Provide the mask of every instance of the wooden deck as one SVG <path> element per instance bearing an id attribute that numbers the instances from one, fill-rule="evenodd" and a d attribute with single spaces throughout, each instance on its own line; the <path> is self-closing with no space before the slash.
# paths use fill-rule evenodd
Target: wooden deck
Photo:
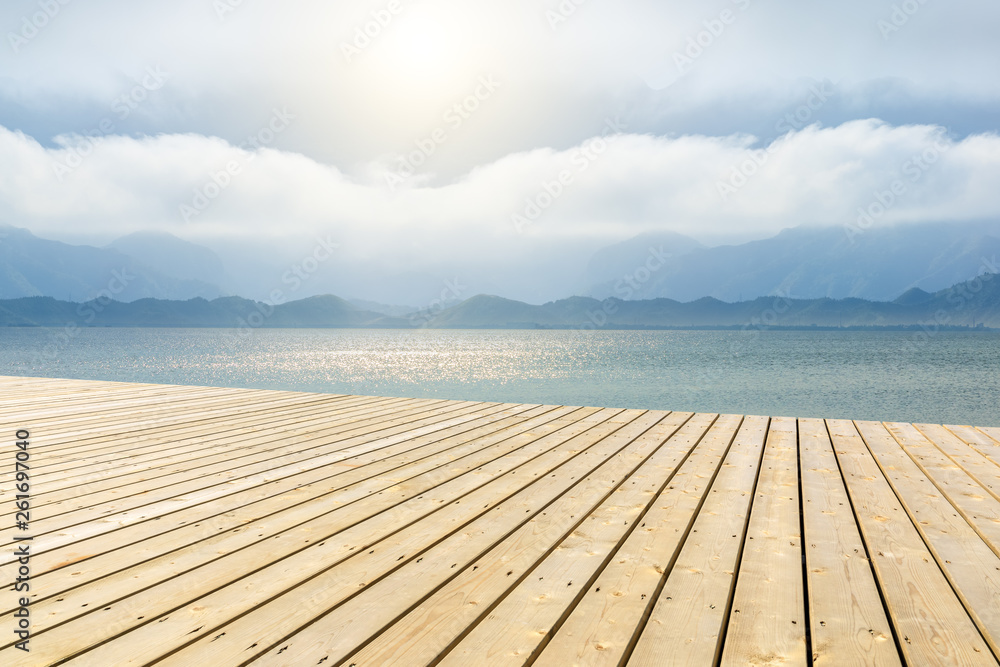
<path id="1" fill-rule="evenodd" d="M 0 665 L 200 665 L 704 665 L 996 665 L 1000 650 L 1000 429 L 371 397 L 24 378 L 0 378 L 2 549 Z M 16 429 L 30 430 L 30 522 L 27 532 L 15 528 L 14 465 Z M 16 649 L 16 544 L 30 544 L 30 653 Z"/>

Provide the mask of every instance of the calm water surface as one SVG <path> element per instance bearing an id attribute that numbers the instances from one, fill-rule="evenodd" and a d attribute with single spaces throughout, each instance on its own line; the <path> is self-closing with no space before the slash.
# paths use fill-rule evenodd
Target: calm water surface
<path id="1" fill-rule="evenodd" d="M 69 336 L 58 329 L 0 329 L 0 374 L 471 400 L 645 408 L 774 415 L 1000 425 L 1000 333 L 940 333 L 930 336 L 908 332 L 447 331 L 315 330 L 121 329 L 82 329 Z"/>

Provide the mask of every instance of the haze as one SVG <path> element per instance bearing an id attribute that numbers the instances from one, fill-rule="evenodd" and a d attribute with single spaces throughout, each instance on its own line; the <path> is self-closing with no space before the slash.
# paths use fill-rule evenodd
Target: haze
<path id="1" fill-rule="evenodd" d="M 409 275 L 487 284 L 511 297 L 538 301 L 565 295 L 594 251 L 645 232 L 677 232 L 712 246 L 772 236 L 784 228 L 849 226 L 898 180 L 906 184 L 878 216 L 878 225 L 1000 220 L 1000 82 L 998 78 L 1000 7 L 994 2 L 848 1 L 836 3 L 749 0 L 671 3 L 595 0 L 477 2 L 436 0 L 349 2 L 229 0 L 113 1 L 6 1 L 0 11 L 5 40 L 0 57 L 0 221 L 63 241 L 101 245 L 135 231 L 163 231 L 213 248 L 222 255 L 278 265 L 309 254 L 318 237 L 337 242 L 336 263 L 350 269 L 338 293 L 392 297 L 377 285 Z"/>

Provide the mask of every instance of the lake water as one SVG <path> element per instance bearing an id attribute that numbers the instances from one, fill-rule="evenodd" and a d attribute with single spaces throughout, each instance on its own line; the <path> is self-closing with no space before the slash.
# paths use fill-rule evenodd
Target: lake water
<path id="1" fill-rule="evenodd" d="M 1000 426 L 1000 333 L 656 331 L 464 331 L 136 329 L 88 329 L 74 330 L 0 328 L 0 374 L 293 390 L 373 395 L 644 408 L 807 417 L 846 418 Z"/>

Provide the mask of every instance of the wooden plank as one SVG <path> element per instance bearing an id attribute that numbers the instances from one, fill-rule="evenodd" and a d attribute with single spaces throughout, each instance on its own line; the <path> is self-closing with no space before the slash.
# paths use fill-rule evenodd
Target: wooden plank
<path id="1" fill-rule="evenodd" d="M 372 543 L 353 550 L 342 534 L 298 551 L 246 577 L 211 592 L 184 609 L 158 621 L 142 625 L 124 639 L 103 644 L 81 658 L 87 664 L 125 664 L 125 660 L 141 661 L 149 646 L 148 636 L 156 637 L 158 645 L 177 649 L 267 601 L 266 612 L 289 608 L 277 604 L 277 597 L 295 586 L 303 586 L 290 597 L 295 617 L 318 611 L 308 600 L 334 601 L 373 583 L 454 532 L 463 539 L 475 539 L 483 534 L 467 525 L 479 516 L 490 531 L 510 519 L 524 520 L 547 496 L 607 457 L 605 437 L 639 420 L 646 421 L 642 411 L 624 411 L 617 417 L 613 411 L 605 413 L 608 418 L 523 467 L 500 477 L 490 476 L 485 484 L 458 498 L 434 502 L 430 520 L 403 526 L 397 533 L 365 527 L 364 537 Z M 259 631 L 267 639 L 288 617 L 270 618 Z M 232 578 L 224 569 L 218 573 L 228 581 Z"/>
<path id="2" fill-rule="evenodd" d="M 998 442 L 986 434 L 981 428 L 965 425 L 946 425 L 943 427 L 970 445 L 979 444 L 993 446 L 1000 445 Z M 922 424 L 917 426 L 923 426 Z"/>
<path id="3" fill-rule="evenodd" d="M 988 440 L 986 436 L 971 428 L 964 429 L 928 424 L 914 424 L 913 426 L 926 438 L 974 479 L 994 498 L 1000 500 L 1000 466 L 982 454 L 971 443 L 979 445 L 981 441 Z"/>
<path id="4" fill-rule="evenodd" d="M 37 535 L 32 563 L 33 652 L 14 651 L 13 636 L 0 643 L 0 662 L 6 664 L 471 664 L 600 665 L 803 664 L 1000 664 L 1000 428 L 809 420 L 750 418 L 724 416 L 705 433 L 712 416 L 612 410 L 28 378 L 0 376 L 0 421 L 11 427 L 31 426 Z M 0 583 L 12 581 L 14 562 L 0 553 Z M 0 472 L 0 500 L 10 495 L 10 470 Z M 0 624 L 12 623 L 13 606 L 1 604 Z M 801 520 L 805 543 L 795 542 Z"/>
<path id="5" fill-rule="evenodd" d="M 38 431 L 41 439 L 39 451 L 45 454 L 48 461 L 59 462 L 69 459 L 93 456 L 109 449 L 124 447 L 143 438 L 151 438 L 160 433 L 174 432 L 178 429 L 195 429 L 209 425 L 221 417 L 230 426 L 234 420 L 242 419 L 251 422 L 267 422 L 273 411 L 281 410 L 309 412 L 319 410 L 360 411 L 382 407 L 427 404 L 431 401 L 416 401 L 412 399 L 385 399 L 374 397 L 346 397 L 328 401 L 282 400 L 271 402 L 247 402 L 222 399 L 209 402 L 199 401 L 186 405 L 165 402 L 158 404 L 159 409 L 141 411 L 125 421 L 104 425 L 102 421 L 92 424 L 71 424 L 61 430 L 44 423 L 36 423 L 34 430 Z"/>
<path id="6" fill-rule="evenodd" d="M 72 591 L 81 597 L 59 614 L 54 612 L 63 601 L 56 600 L 39 609 L 35 618 L 49 620 L 54 629 L 35 634 L 45 638 L 45 658 L 56 659 L 90 648 L 130 628 L 127 644 L 137 640 L 142 651 L 163 643 L 183 644 L 182 639 L 207 623 L 211 628 L 239 614 L 241 609 L 252 608 L 264 600 L 353 555 L 368 551 L 377 541 L 392 540 L 394 534 L 445 508 L 461 507 L 481 513 L 501 503 L 506 496 L 497 494 L 497 488 L 516 489 L 537 479 L 593 444 L 592 438 L 622 426 L 621 421 L 609 424 L 622 410 L 582 410 L 552 424 L 510 439 L 505 456 L 485 464 L 474 462 L 452 468 L 444 467 L 406 481 L 366 501 L 379 506 L 378 513 L 358 522 L 352 518 L 359 510 L 356 504 L 328 513 L 315 521 L 187 571 L 112 604 L 99 615 L 80 611 L 79 599 L 97 595 L 109 582 L 105 580 Z M 131 580 L 154 563 L 117 572 L 111 579 L 115 581 Z M 100 653 L 121 651 L 138 654 L 137 646 L 102 644 Z M 228 598 L 220 606 L 203 604 L 212 590 L 216 599 Z M 98 656 L 81 660 L 85 664 L 115 664 Z M 12 654 L 7 648 L 0 650 L 0 660 Z M 183 612 L 170 613 L 179 607 Z"/>
<path id="7" fill-rule="evenodd" d="M 678 557 L 658 595 L 656 589 L 659 582 L 643 569 L 633 572 L 625 563 L 613 562 L 599 580 L 600 589 L 610 593 L 606 599 L 595 597 L 588 605 L 581 603 L 542 654 L 545 666 L 558 666 L 561 653 L 577 656 L 573 664 L 588 665 L 618 664 L 619 656 L 628 657 L 628 665 L 658 665 L 666 654 L 678 665 L 715 665 L 721 652 L 721 636 L 732 595 L 732 590 L 769 421 L 766 417 L 746 417 L 743 422 Z M 648 583 L 632 592 L 632 577 L 644 577 Z M 617 647 L 610 660 L 604 656 L 613 647 Z M 631 654 L 627 652 L 632 642 L 636 642 Z M 643 626 L 643 618 L 648 611 L 648 619 Z"/>
<path id="8" fill-rule="evenodd" d="M 128 413 L 139 415 L 145 409 L 148 413 L 166 412 L 166 406 L 209 400 L 220 395 L 217 390 L 195 390 L 183 391 L 179 389 L 135 396 L 130 392 L 118 397 L 107 397 L 85 404 L 80 404 L 75 410 L 72 404 L 65 409 L 51 403 L 45 408 L 25 411 L 32 421 L 56 432 L 69 428 L 103 423 L 120 424 L 126 423 L 122 416 Z M 5 410 L 4 414 L 5 418 L 23 418 L 18 409 L 12 407 Z M 290 400 L 311 400 L 300 395 L 286 397 Z"/>
<path id="9" fill-rule="evenodd" d="M 866 544 L 901 650 L 908 665 L 960 664 L 965 665 L 998 665 L 989 648 L 916 528 L 863 441 L 855 424 L 844 420 L 829 420 L 827 424 L 862 536 Z"/>
<path id="10" fill-rule="evenodd" d="M 179 403 L 232 398 L 228 393 L 212 389 L 146 387 L 139 386 L 135 388 L 121 388 L 110 391 L 95 392 L 79 391 L 60 392 L 56 390 L 42 393 L 38 397 L 29 399 L 12 399 L 8 396 L 0 397 L 0 407 L 5 415 L 16 414 L 31 414 L 33 418 L 57 424 L 91 416 L 95 413 L 103 413 L 103 417 L 114 419 L 116 408 L 136 414 L 136 405 L 157 406 L 163 403 L 175 401 Z M 299 396 L 300 401 L 306 397 Z"/>
<path id="11" fill-rule="evenodd" d="M 39 452 L 53 455 L 48 460 L 55 462 L 74 457 L 82 458 L 113 450 L 119 441 L 130 442 L 154 437 L 159 433 L 178 428 L 186 429 L 202 427 L 221 417 L 230 421 L 236 416 L 247 422 L 259 421 L 263 413 L 274 407 L 305 408 L 327 406 L 398 403 L 408 399 L 382 399 L 370 397 L 335 397 L 330 400 L 311 400 L 296 398 L 270 402 L 266 400 L 233 402 L 228 399 L 210 402 L 198 402 L 182 410 L 180 405 L 163 402 L 155 409 L 144 410 L 125 421 L 109 423 L 100 418 L 90 424 L 72 423 L 60 429 L 44 422 L 31 420 L 31 430 L 38 434 Z"/>
<path id="12" fill-rule="evenodd" d="M 106 430 L 94 429 L 93 433 L 73 432 L 57 435 L 52 431 L 43 427 L 39 434 L 45 441 L 65 439 L 66 443 L 61 450 L 54 446 L 44 450 L 44 463 L 38 471 L 45 474 L 75 465 L 100 461 L 102 456 L 120 455 L 124 450 L 131 454 L 143 449 L 143 445 L 156 446 L 158 439 L 170 439 L 180 432 L 205 437 L 220 436 L 220 425 L 224 425 L 227 431 L 272 423 L 291 416 L 319 411 L 341 410 L 353 406 L 381 404 L 385 402 L 369 397 L 346 397 L 331 401 L 291 401 L 273 402 L 246 400 L 226 400 L 210 406 L 200 402 L 189 410 L 176 409 L 168 413 L 169 419 L 159 419 L 156 424 L 142 427 L 133 419 L 127 434 L 116 434 Z"/>
<path id="13" fill-rule="evenodd" d="M 479 422 L 464 422 L 441 431 L 427 427 L 356 447 L 351 458 L 272 481 L 164 515 L 160 521 L 147 521 L 56 549 L 33 554 L 32 565 L 36 586 L 28 599 L 48 598 L 115 572 L 121 565 L 117 549 L 128 545 L 133 562 L 144 562 L 169 553 L 172 572 L 180 572 L 204 559 L 204 553 L 223 554 L 254 538 L 243 529 L 252 524 L 258 537 L 267 537 L 311 519 L 357 497 L 378 493 L 406 479 L 399 474 L 414 476 L 474 452 L 482 454 L 491 444 L 573 412 L 568 408 L 553 409 L 542 407 L 504 417 L 508 410 L 493 415 L 497 420 L 467 431 Z M 0 581 L 12 580 L 16 562 L 0 567 Z M 101 594 L 111 594 L 111 586 L 103 585 Z M 71 570 L 45 575 L 71 566 Z"/>
<path id="14" fill-rule="evenodd" d="M 596 515 L 582 524 L 535 566 L 523 574 L 520 582 L 497 604 L 483 609 L 475 626 L 438 661 L 440 665 L 467 664 L 520 664 L 540 651 L 563 617 L 591 587 L 623 539 L 659 520 L 668 505 L 681 515 L 687 508 L 684 502 L 678 503 L 684 492 L 677 490 L 674 494 L 664 487 L 684 487 L 697 502 L 696 481 L 710 479 L 715 445 L 725 450 L 732 438 L 732 432 L 726 433 L 727 427 L 737 427 L 728 420 L 717 429 L 709 430 L 717 415 L 699 414 L 687 423 L 671 441 L 671 447 L 654 470 L 659 473 L 633 491 L 632 505 L 635 516 L 610 519 L 605 515 Z M 711 438 L 703 456 L 696 448 L 689 458 L 684 456 L 704 438 Z"/>
<path id="15" fill-rule="evenodd" d="M 145 427 L 131 429 L 125 434 L 115 433 L 113 429 L 89 434 L 85 431 L 73 432 L 58 436 L 43 426 L 32 426 L 33 438 L 46 443 L 60 437 L 67 437 L 73 444 L 60 449 L 55 447 L 41 448 L 36 452 L 39 459 L 38 475 L 45 476 L 61 468 L 94 465 L 110 456 L 139 455 L 151 449 L 164 449 L 164 443 L 173 439 L 200 438 L 211 440 L 225 438 L 230 431 L 240 433 L 279 420 L 284 415 L 309 414 L 314 412 L 335 411 L 347 414 L 351 411 L 373 410 L 379 405 L 384 406 L 394 404 L 374 399 L 347 399 L 334 402 L 306 402 L 256 405 L 252 403 L 232 405 L 227 404 L 218 410 L 198 404 L 197 408 L 189 411 L 175 410 L 164 414 L 170 419 L 147 418 Z"/>
<path id="16" fill-rule="evenodd" d="M 1000 443 L 995 440 L 986 433 L 987 429 L 971 427 L 970 426 L 962 427 L 948 426 L 946 428 L 959 437 L 972 449 L 986 458 L 995 465 L 1000 466 Z"/>
<path id="17" fill-rule="evenodd" d="M 214 640 L 215 630 L 165 663 L 179 665 L 201 660 L 227 662 L 246 659 L 254 655 L 244 649 L 250 643 L 259 642 L 263 650 L 254 662 L 262 664 L 308 664 L 339 661 L 364 639 L 426 597 L 429 592 L 448 584 L 464 571 L 475 568 L 475 563 L 485 564 L 488 552 L 504 549 L 504 544 L 516 539 L 536 541 L 541 524 L 579 522 L 659 446 L 663 439 L 643 437 L 665 417 L 664 413 L 649 413 L 607 436 L 592 448 L 596 459 L 588 462 L 579 457 L 559 471 L 524 490 L 500 506 L 428 550 L 420 553 L 379 581 L 366 587 L 356 595 L 331 608 L 329 597 L 316 606 L 316 591 L 325 589 L 319 579 L 286 595 L 280 604 L 274 604 L 218 629 L 227 633 L 225 638 Z M 286 635 L 305 625 L 300 606 L 322 609 L 323 617 L 288 638 L 275 630 L 284 626 Z M 355 582 L 344 568 L 328 573 L 349 590 Z M 510 564 L 503 562 L 497 564 L 511 574 L 502 577 L 509 587 L 515 580 Z M 565 475 L 561 484 L 557 478 L 560 471 Z M 585 470 L 596 462 L 599 466 Z"/>
<path id="18" fill-rule="evenodd" d="M 858 429 L 903 506 L 986 641 L 996 653 L 1000 653 L 1000 559 L 961 515 L 961 510 L 950 503 L 947 497 L 903 449 L 886 426 L 873 422 L 858 422 Z M 913 429 L 907 433 L 894 426 L 903 438 L 920 435 Z M 950 472 L 962 472 L 953 463 Z"/>
<path id="19" fill-rule="evenodd" d="M 121 556 L 111 553 L 108 559 L 90 560 L 94 553 L 113 551 L 116 538 L 119 546 L 130 543 L 130 534 L 139 533 L 137 539 L 158 534 L 160 527 L 168 533 L 162 539 L 130 548 L 130 553 L 139 563 L 169 553 L 169 567 L 161 563 L 167 577 L 203 562 L 206 552 L 218 556 L 243 547 L 250 538 L 245 527 L 251 523 L 266 535 L 295 527 L 336 509 L 345 507 L 375 494 L 385 494 L 385 503 L 400 496 L 386 493 L 402 484 L 414 486 L 406 492 L 412 496 L 419 494 L 421 475 L 430 482 L 439 481 L 444 473 L 441 468 L 448 465 L 458 472 L 503 456 L 533 437 L 527 433 L 544 433 L 561 428 L 597 411 L 561 408 L 520 425 L 511 425 L 496 433 L 475 435 L 456 451 L 446 447 L 438 454 L 372 473 L 345 463 L 312 467 L 299 474 L 278 477 L 273 480 L 261 480 L 259 484 L 205 499 L 192 498 L 189 506 L 163 513 L 164 521 L 142 521 L 111 533 L 89 529 L 65 535 L 66 542 L 83 551 L 70 552 L 71 556 L 55 563 L 55 570 L 86 559 L 66 574 L 86 580 L 101 573 L 104 560 L 112 573 L 121 569 Z M 352 507 L 351 520 L 356 522 L 368 516 L 362 505 Z M 309 507 L 292 501 L 289 495 L 300 500 L 305 496 L 323 501 Z M 33 557 L 42 566 L 51 562 L 46 551 Z M 371 514 L 377 513 L 384 504 L 370 499 Z M 100 590 L 102 594 L 114 588 L 105 581 Z M 85 544 L 76 544 L 86 537 L 92 538 Z M 387 443 L 374 440 L 372 447 Z M 318 483 L 328 477 L 327 484 Z M 324 497 L 336 494 L 332 500 Z"/>
<path id="20" fill-rule="evenodd" d="M 231 405 L 248 407 L 244 414 L 253 414 L 253 404 L 257 403 L 263 407 L 283 405 L 289 406 L 326 404 L 331 405 L 347 400 L 362 398 L 339 395 L 277 394 L 266 393 L 259 396 L 249 394 L 215 391 L 202 395 L 181 394 L 158 396 L 144 409 L 139 409 L 135 402 L 127 399 L 121 399 L 110 405 L 103 399 L 91 399 L 75 407 L 54 410 L 51 415 L 35 410 L 24 413 L 52 435 L 53 446 L 59 446 L 85 439 L 89 434 L 125 433 L 139 428 L 148 422 L 153 423 L 169 422 L 174 419 L 170 413 L 177 411 L 191 412 L 208 417 L 212 415 L 215 409 Z M 371 399 L 380 397 L 363 397 Z"/>
<path id="21" fill-rule="evenodd" d="M 824 421 L 816 419 L 799 420 L 799 440 L 804 534 L 809 612 L 813 665 L 836 667 L 902 664 L 853 512 Z"/>
<path id="22" fill-rule="evenodd" d="M 572 537 L 557 551 L 540 564 L 517 593 L 512 595 L 449 654 L 446 663 L 456 664 L 463 659 L 486 655 L 503 655 L 511 665 L 519 654 L 536 654 L 544 665 L 555 653 L 548 650 L 551 640 L 563 635 L 566 620 L 577 624 L 580 618 L 591 617 L 597 607 L 622 602 L 618 610 L 624 619 L 637 611 L 645 589 L 654 589 L 663 572 L 669 570 L 742 420 L 740 416 L 724 415 L 711 424 L 712 415 L 696 415 L 704 422 L 683 435 L 682 446 L 695 449 L 671 477 L 661 476 L 659 488 L 645 490 L 645 512 L 636 519 L 628 532 L 614 532 L 603 539 L 611 542 L 601 560 L 587 568 L 591 549 L 587 533 Z M 628 645 L 629 636 L 615 637 L 608 635 L 601 656 L 610 659 Z M 520 602 L 528 612 L 504 627 L 501 612 L 506 606 L 507 618 L 512 618 Z M 637 575 L 634 580 L 622 581 L 622 573 L 633 567 Z M 579 580 L 583 582 L 578 592 L 563 584 Z M 626 622 L 617 629 L 622 630 L 635 626 Z M 571 615 L 578 610 L 580 614 L 575 620 Z"/>
<path id="23" fill-rule="evenodd" d="M 347 464 L 326 466 L 276 480 L 165 515 L 162 521 L 146 521 L 109 534 L 104 534 L 57 549 L 33 555 L 33 571 L 38 578 L 35 590 L 29 597 L 34 599 L 41 590 L 49 597 L 121 569 L 121 556 L 114 551 L 127 545 L 133 563 L 140 563 L 170 553 L 171 572 L 179 572 L 204 560 L 206 552 L 219 555 L 240 547 L 250 537 L 244 528 L 251 524 L 266 535 L 290 528 L 363 497 L 391 488 L 413 476 L 428 472 L 444 464 L 453 463 L 477 451 L 480 460 L 487 460 L 490 445 L 563 417 L 574 410 L 560 408 L 520 423 L 500 423 L 495 431 L 476 429 L 465 439 L 461 434 L 447 438 L 424 457 L 406 455 L 405 444 L 401 444 L 403 454 L 372 470 Z M 45 573 L 63 570 L 72 565 L 71 570 L 47 577 Z M 112 587 L 106 581 L 101 593 L 110 593 Z M 418 444 L 433 435 L 415 439 Z M 4 567 L 5 576 L 9 576 L 9 565 Z"/>
<path id="24" fill-rule="evenodd" d="M 603 527 L 625 530 L 635 522 L 685 457 L 711 422 L 700 415 L 684 424 L 691 414 L 675 414 L 640 436 L 640 444 L 658 444 L 666 440 L 632 475 L 620 480 L 620 484 L 592 514 L 581 516 L 572 497 L 565 496 L 547 512 L 490 552 L 482 556 L 446 585 L 412 607 L 411 611 L 383 631 L 361 652 L 350 656 L 347 661 L 359 664 L 390 664 L 408 659 L 418 663 L 429 663 L 460 637 L 529 574 L 541 558 L 568 536 L 596 522 Z M 380 629 L 374 623 L 358 634 L 367 636 Z M 341 647 L 345 654 L 355 647 Z"/>
<path id="25" fill-rule="evenodd" d="M 811 659 L 807 656 L 804 589 L 800 530 L 796 423 L 794 419 L 776 418 L 771 421 L 752 508 L 745 544 L 737 577 L 735 592 L 720 665 L 807 665 Z"/>
<path id="26" fill-rule="evenodd" d="M 242 475 L 223 473 L 218 479 L 205 481 L 194 477 L 189 481 L 154 489 L 141 490 L 131 497 L 95 505 L 86 505 L 78 510 L 54 516 L 34 523 L 52 524 L 49 532 L 36 531 L 35 549 L 40 553 L 90 536 L 117 530 L 124 526 L 151 520 L 206 501 L 227 496 L 242 490 L 264 483 L 340 462 L 357 452 L 356 446 L 367 443 L 386 444 L 386 435 L 409 433 L 420 434 L 407 430 L 413 425 L 353 437 L 348 440 L 335 439 L 326 453 L 321 450 L 310 455 L 284 455 L 274 458 L 270 465 L 264 463 L 238 468 Z M 101 521 L 88 520 L 88 513 Z"/>
<path id="27" fill-rule="evenodd" d="M 395 407 L 371 411 L 364 409 L 342 413 L 320 410 L 312 415 L 303 415 L 293 422 L 294 429 L 258 427 L 253 437 L 228 433 L 216 442 L 228 446 L 217 452 L 201 450 L 176 452 L 162 459 L 155 459 L 153 465 L 140 466 L 138 470 L 119 472 L 117 467 L 100 466 L 96 474 L 78 474 L 76 484 L 69 483 L 39 475 L 35 484 L 42 490 L 33 504 L 39 509 L 49 504 L 59 504 L 61 512 L 45 511 L 46 516 L 52 517 L 68 511 L 101 503 L 104 499 L 102 492 L 109 491 L 114 498 L 124 498 L 132 485 L 140 485 L 144 491 L 159 488 L 168 480 L 183 480 L 195 475 L 206 477 L 217 471 L 231 470 L 263 459 L 274 459 L 274 453 L 286 451 L 288 444 L 310 443 L 313 437 L 342 434 L 374 421 L 387 426 L 442 417 L 460 411 L 472 411 L 492 404 L 448 402 L 414 406 L 407 409 Z M 86 495 L 83 503 L 66 504 L 66 502 Z M 37 457 L 44 460 L 44 454 Z"/>
<path id="28" fill-rule="evenodd" d="M 140 481 L 148 481 L 171 472 L 206 466 L 221 460 L 235 460 L 262 451 L 270 444 L 273 450 L 280 440 L 309 433 L 328 431 L 334 426 L 352 426 L 361 419 L 404 411 L 401 406 L 389 406 L 379 409 L 370 405 L 358 405 L 337 409 L 314 407 L 307 412 L 294 412 L 288 415 L 274 415 L 275 419 L 253 422 L 241 429 L 216 430 L 208 437 L 198 437 L 194 428 L 181 428 L 159 435 L 156 440 L 140 450 L 130 448 L 128 443 L 111 442 L 113 447 L 106 456 L 74 455 L 68 462 L 69 468 L 52 471 L 49 466 L 40 465 L 34 478 L 41 491 L 38 495 L 36 506 L 60 502 L 81 495 L 75 488 L 86 484 L 86 495 L 92 498 L 103 487 L 120 489 L 130 482 L 130 474 L 139 476 Z M 490 404 L 460 403 L 413 406 L 408 412 L 425 411 L 429 407 L 439 413 L 463 409 L 473 410 Z M 43 464 L 53 461 L 46 452 L 39 452 L 34 456 Z M 110 459 L 117 465 L 108 465 Z"/>
<path id="29" fill-rule="evenodd" d="M 38 485 L 48 493 L 121 476 L 131 472 L 162 469 L 178 461 L 204 460 L 213 455 L 245 451 L 243 443 L 251 445 L 264 434 L 283 437 L 295 434 L 299 423 L 321 423 L 324 414 L 331 415 L 328 410 L 319 409 L 314 411 L 262 413 L 260 421 L 239 420 L 239 427 L 222 422 L 208 427 L 176 428 L 153 435 L 138 436 L 130 442 L 121 442 L 119 449 L 106 449 L 93 455 L 71 457 L 61 463 L 39 467 L 43 471 L 34 477 Z M 52 461 L 47 454 L 37 458 L 43 462 Z M 461 404 L 456 404 L 456 409 L 462 409 Z"/>
<path id="30" fill-rule="evenodd" d="M 997 472 L 1000 480 L 1000 470 L 975 452 L 942 427 L 924 427 L 937 434 L 937 442 L 931 440 L 913 424 L 887 423 L 885 427 L 902 447 L 921 471 L 972 527 L 980 537 L 1000 557 L 1000 501 L 972 474 L 956 462 L 955 456 L 964 461 L 970 468 L 978 469 L 983 474 L 987 470 Z M 948 456 L 947 451 L 953 452 L 955 457 Z M 987 479 L 988 483 L 995 480 Z"/>
<path id="31" fill-rule="evenodd" d="M 177 499 L 184 496 L 179 502 L 196 503 L 213 496 L 227 495 L 240 486 L 245 488 L 279 476 L 331 463 L 345 458 L 343 450 L 361 439 L 407 431 L 407 417 L 395 416 L 391 419 L 363 425 L 334 426 L 328 434 L 312 434 L 296 447 L 288 448 L 288 442 L 278 444 L 275 451 L 284 452 L 276 456 L 256 455 L 248 462 L 232 465 L 228 462 L 218 464 L 213 468 L 196 470 L 157 480 L 157 484 L 144 486 L 141 482 L 123 491 L 110 490 L 99 503 L 86 496 L 79 502 L 72 500 L 65 504 L 62 512 L 33 522 L 38 551 L 67 543 L 64 537 L 67 528 L 78 526 L 77 534 L 95 534 L 120 527 L 123 514 L 131 512 L 129 521 L 148 520 L 156 515 L 152 508 L 159 503 L 159 512 L 174 511 L 181 507 Z M 14 537 L 15 528 L 0 529 L 0 544 L 8 543 Z M 97 524 L 97 520 L 107 521 L 114 514 L 120 515 L 117 524 Z"/>
<path id="32" fill-rule="evenodd" d="M 73 406 L 77 398 L 86 396 L 90 401 L 117 401 L 122 399 L 143 400 L 159 396 L 180 396 L 203 397 L 228 391 L 220 388 L 206 387 L 136 384 L 123 384 L 115 386 L 104 386 L 101 382 L 73 381 L 51 385 L 44 385 L 38 390 L 32 393 L 22 393 L 16 389 L 8 389 L 2 398 L 3 407 L 13 410 L 23 407 L 29 407 L 41 414 L 56 414 L 57 410 L 53 402 L 46 399 L 53 395 L 67 400 L 69 407 Z"/>

